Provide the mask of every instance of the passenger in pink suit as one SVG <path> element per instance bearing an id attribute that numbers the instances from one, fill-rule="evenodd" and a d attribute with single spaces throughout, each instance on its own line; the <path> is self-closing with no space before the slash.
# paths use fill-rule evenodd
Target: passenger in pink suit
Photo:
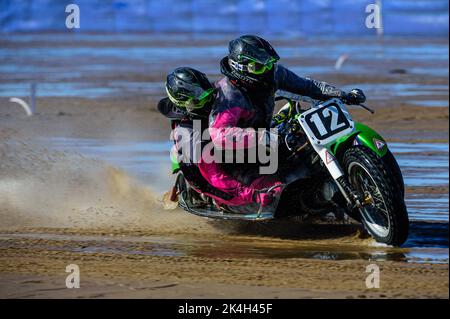
<path id="1" fill-rule="evenodd" d="M 258 179 L 247 185 L 236 180 L 228 174 L 215 162 L 207 163 L 200 158 L 194 158 L 194 150 L 199 142 L 200 151 L 208 141 L 201 141 L 200 137 L 203 129 L 208 129 L 208 117 L 215 99 L 215 89 L 204 74 L 192 68 L 183 67 L 175 69 L 167 78 L 166 87 L 168 97 L 161 100 L 158 104 L 158 110 L 172 122 L 173 137 L 177 153 L 177 158 L 185 177 L 194 189 L 215 199 L 218 203 L 235 206 L 243 205 L 253 202 L 265 204 L 266 197 L 258 195 L 258 189 L 272 186 L 273 183 L 264 182 L 264 177 Z M 196 119 L 201 123 L 200 131 L 195 131 L 193 123 Z"/>

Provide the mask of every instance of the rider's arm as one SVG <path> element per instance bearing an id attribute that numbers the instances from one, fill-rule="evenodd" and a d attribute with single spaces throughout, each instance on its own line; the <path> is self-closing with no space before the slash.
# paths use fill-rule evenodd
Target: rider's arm
<path id="1" fill-rule="evenodd" d="M 257 132 L 251 128 L 242 128 L 238 127 L 239 119 L 249 116 L 249 112 L 240 107 L 230 107 L 216 114 L 214 119 L 210 125 L 209 131 L 213 145 L 219 149 L 243 149 L 257 146 L 256 145 Z"/>
<path id="2" fill-rule="evenodd" d="M 293 72 L 281 65 L 277 65 L 275 72 L 275 80 L 277 89 L 285 90 L 292 93 L 307 96 L 319 100 L 324 100 L 335 97 L 342 97 L 345 93 L 339 89 L 325 82 L 317 81 L 312 79 L 300 77 Z"/>

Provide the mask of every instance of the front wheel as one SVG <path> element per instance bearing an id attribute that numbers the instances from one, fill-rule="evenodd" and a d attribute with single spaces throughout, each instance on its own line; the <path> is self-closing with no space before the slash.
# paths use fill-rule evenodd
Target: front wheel
<path id="1" fill-rule="evenodd" d="M 404 197 L 401 187 L 380 158 L 369 149 L 365 147 L 352 147 L 345 152 L 343 158 L 343 165 L 350 183 L 354 189 L 364 200 L 363 206 L 359 209 L 360 219 L 370 234 L 379 242 L 391 245 L 398 246 L 402 245 L 406 240 L 408 235 L 409 223 Z"/>

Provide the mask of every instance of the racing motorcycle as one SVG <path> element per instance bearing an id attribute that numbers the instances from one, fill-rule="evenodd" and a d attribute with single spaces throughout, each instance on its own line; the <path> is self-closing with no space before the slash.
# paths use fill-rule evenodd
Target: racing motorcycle
<path id="1" fill-rule="evenodd" d="M 176 159 L 172 158 L 172 173 L 177 174 L 175 188 L 179 207 L 191 213 L 208 218 L 230 219 L 260 221 L 306 215 L 326 215 L 332 213 L 336 216 L 348 216 L 360 223 L 377 242 L 395 246 L 401 246 L 407 239 L 409 223 L 404 197 L 404 183 L 401 171 L 385 140 L 376 132 L 368 126 L 354 121 L 343 101 L 336 98 L 320 101 L 282 91 L 277 93 L 276 100 L 286 100 L 286 103 L 275 116 L 282 119 L 276 124 L 280 140 L 279 151 L 279 172 L 285 183 L 259 191 L 273 193 L 277 187 L 283 188 L 271 205 L 264 207 L 254 204 L 243 206 L 232 206 L 220 205 L 213 199 L 200 193 L 187 182 Z M 359 105 L 373 113 L 374 111 L 363 105 Z"/>

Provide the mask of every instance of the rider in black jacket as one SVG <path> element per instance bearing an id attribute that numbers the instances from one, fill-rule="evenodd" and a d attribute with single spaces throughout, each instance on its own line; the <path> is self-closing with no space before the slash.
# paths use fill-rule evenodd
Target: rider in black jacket
<path id="1" fill-rule="evenodd" d="M 258 128 L 269 130 L 271 124 L 275 103 L 275 93 L 278 89 L 320 100 L 324 100 L 335 97 L 343 100 L 348 104 L 357 104 L 365 102 L 365 96 L 361 90 L 355 89 L 347 93 L 327 83 L 301 77 L 281 65 L 276 64 L 280 57 L 266 40 L 252 35 L 246 35 L 229 42 L 229 55 L 221 60 L 221 72 L 226 76 L 216 83 L 217 96 L 210 115 L 209 123 L 211 139 L 217 148 L 238 148 L 235 144 L 226 143 L 226 141 L 246 141 L 240 144 L 239 148 L 250 148 L 256 146 L 254 141 L 258 141 L 257 132 Z M 247 175 L 253 175 L 251 179 L 258 177 L 246 165 L 238 164 L 221 165 L 238 180 L 244 180 Z M 213 186 L 224 191 L 233 193 L 233 179 L 227 183 L 213 183 Z"/>

